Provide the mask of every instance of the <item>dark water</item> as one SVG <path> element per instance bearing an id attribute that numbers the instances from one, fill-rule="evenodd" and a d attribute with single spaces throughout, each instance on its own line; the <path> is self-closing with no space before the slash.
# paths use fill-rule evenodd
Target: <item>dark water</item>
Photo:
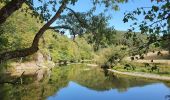
<path id="1" fill-rule="evenodd" d="M 103 70 L 96 68 L 91 68 L 86 66 L 80 65 L 71 65 L 73 66 L 69 66 L 57 68 L 53 69 L 53 71 L 51 75 L 51 77 L 46 77 L 42 82 L 38 83 L 34 82 L 35 81 L 31 78 L 27 78 L 23 79 L 24 83 L 23 85 L 18 84 L 16 85 L 6 84 L 0 85 L 0 100 L 45 100 L 43 99 L 52 100 L 168 100 L 170 96 L 170 83 L 166 82 L 161 82 L 155 81 L 148 79 L 144 79 L 132 77 L 113 75 L 112 73 L 104 72 Z"/>

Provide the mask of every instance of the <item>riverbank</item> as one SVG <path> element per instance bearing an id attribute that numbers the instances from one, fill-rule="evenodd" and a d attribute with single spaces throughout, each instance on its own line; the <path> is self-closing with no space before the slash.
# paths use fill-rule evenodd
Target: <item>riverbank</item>
<path id="1" fill-rule="evenodd" d="M 162 53 L 158 55 L 158 53 L 159 51 L 153 51 L 155 52 L 150 52 L 146 54 L 143 55 L 144 59 L 139 59 L 141 57 L 138 55 L 133 56 L 134 59 L 132 61 L 131 57 L 125 57 L 123 60 L 131 62 L 142 63 L 147 63 L 154 64 L 152 63 L 157 64 L 165 64 L 170 65 L 170 58 L 169 51 L 160 51 Z M 136 59 L 137 57 L 138 59 Z"/>
<path id="2" fill-rule="evenodd" d="M 142 72 L 123 72 L 111 69 L 108 69 L 108 71 L 113 72 L 115 74 L 127 75 L 130 76 L 139 77 L 151 79 L 165 81 L 170 81 L 170 77 L 166 76 L 162 76 L 155 74 L 146 73 Z"/>
<path id="3" fill-rule="evenodd" d="M 23 61 L 22 59 L 19 61 L 15 60 L 17 61 L 12 61 L 8 63 L 8 68 L 1 72 L 0 75 L 1 73 L 0 81 L 4 82 L 2 81 L 6 80 L 5 81 L 10 77 L 16 79 L 22 77 L 30 76 L 34 76 L 36 81 L 41 81 L 44 77 L 46 74 L 50 74 L 50 73 L 52 69 L 55 65 L 55 63 L 54 62 L 49 60 L 48 58 L 47 60 L 41 52 L 37 52 L 34 56 L 34 57 L 31 61 L 27 60 Z"/>
<path id="4" fill-rule="evenodd" d="M 47 61 L 42 63 L 38 63 L 35 61 L 29 61 L 31 62 L 17 63 L 15 62 L 11 63 L 12 68 L 10 69 L 12 69 L 11 72 L 11 76 L 20 76 L 24 71 L 24 75 L 34 74 L 40 72 L 38 71 L 45 70 L 43 71 L 50 69 L 54 67 L 54 63 L 51 61 Z"/>
<path id="5" fill-rule="evenodd" d="M 53 67 L 54 67 L 54 63 L 51 61 L 44 61 L 43 63 L 39 63 L 35 61 L 30 61 L 21 63 L 16 62 L 12 62 L 10 65 L 11 67 L 5 71 L 0 74 L 1 78 L 0 76 L 0 83 L 4 83 L 7 82 L 15 84 L 18 80 L 18 79 L 22 80 L 23 77 L 34 77 L 34 80 L 38 82 L 39 82 L 44 79 L 44 77 L 48 76 L 48 74 L 49 76 L 51 72 Z M 22 85 L 22 82 L 21 83 Z"/>

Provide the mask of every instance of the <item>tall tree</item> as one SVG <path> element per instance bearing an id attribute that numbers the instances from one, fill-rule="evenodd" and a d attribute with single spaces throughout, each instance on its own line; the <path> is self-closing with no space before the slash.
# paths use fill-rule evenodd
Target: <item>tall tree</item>
<path id="1" fill-rule="evenodd" d="M 101 13 L 97 15 L 91 15 L 91 14 L 89 11 L 88 13 L 86 12 L 81 13 L 77 12 L 74 12 L 72 9 L 68 8 L 70 10 L 69 14 L 60 16 L 60 19 L 59 23 L 61 23 L 60 26 L 55 27 L 51 27 L 49 28 L 55 29 L 59 29 L 61 28 L 66 29 L 70 29 L 71 36 L 72 34 L 74 39 L 76 35 L 84 36 L 88 42 L 89 43 L 93 45 L 95 51 L 96 51 L 100 48 L 105 47 L 114 43 L 113 40 L 114 36 L 116 32 L 113 27 L 109 27 L 108 22 L 108 20 L 111 18 L 108 16 L 106 16 L 102 13 Z M 85 35 L 82 33 L 86 33 Z"/>
<path id="2" fill-rule="evenodd" d="M 32 13 L 36 16 L 38 12 L 38 16 L 40 16 L 41 20 L 43 20 L 45 23 L 36 34 L 32 43 L 31 47 L 19 50 L 12 51 L 8 51 L 1 54 L 0 55 L 0 60 L 6 60 L 19 57 L 24 57 L 32 54 L 38 51 L 39 49 L 38 47 L 39 41 L 42 36 L 46 30 L 50 29 L 50 26 L 60 18 L 61 14 L 67 8 L 66 6 L 70 5 L 74 5 L 75 7 L 75 3 L 79 0 L 60 0 L 58 1 L 54 0 L 46 1 L 46 2 L 42 0 L 38 0 L 34 2 L 29 2 L 33 0 L 28 1 L 29 4 L 28 4 L 33 11 L 37 13 Z M 94 11 L 96 7 L 96 5 L 101 4 L 105 5 L 105 8 L 108 9 L 117 9 L 117 3 L 124 2 L 124 0 L 93 0 L 90 2 L 94 5 L 93 6 L 91 11 Z M 8 15 L 12 14 L 15 10 L 12 10 Z M 34 5 L 34 3 L 38 4 L 38 6 L 36 5 Z M 2 15 L 6 15 L 4 13 L 3 11 Z M 8 13 L 8 9 L 4 9 L 7 11 Z M 12 2 L 12 1 L 8 3 L 6 4 L 8 4 Z M 18 5 L 14 5 L 15 7 Z M 4 18 L 6 19 L 8 16 Z M 58 9 L 58 10 L 55 9 L 59 8 Z M 52 13 L 55 12 L 55 14 Z M 21 4 L 23 3 L 18 3 Z M 60 7 L 59 5 L 60 3 Z M 51 8 L 52 6 L 52 10 Z M 77 15 L 76 13 L 75 15 Z M 81 20 L 80 22 L 82 22 Z M 87 26 L 86 28 L 88 28 Z M 18 10 L 18 7 L 17 8 Z"/>

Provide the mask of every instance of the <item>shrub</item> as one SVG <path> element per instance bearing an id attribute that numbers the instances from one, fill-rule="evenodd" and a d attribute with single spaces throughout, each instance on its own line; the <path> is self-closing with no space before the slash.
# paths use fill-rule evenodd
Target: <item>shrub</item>
<path id="1" fill-rule="evenodd" d="M 104 48 L 98 51 L 96 56 L 95 57 L 97 63 L 100 64 L 106 64 L 112 62 L 112 64 L 118 62 L 120 62 L 127 54 L 128 56 L 128 50 L 126 46 L 121 45 L 119 46 L 111 46 L 108 48 Z"/>

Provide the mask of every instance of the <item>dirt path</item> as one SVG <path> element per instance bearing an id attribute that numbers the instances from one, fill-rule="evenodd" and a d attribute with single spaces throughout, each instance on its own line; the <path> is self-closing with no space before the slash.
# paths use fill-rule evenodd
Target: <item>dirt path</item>
<path id="1" fill-rule="evenodd" d="M 131 76 L 139 77 L 146 78 L 159 80 L 166 81 L 170 81 L 170 77 L 166 76 L 162 76 L 154 74 L 145 73 L 141 72 L 123 72 L 111 69 L 108 69 L 109 71 L 114 73 L 119 74 Z"/>

